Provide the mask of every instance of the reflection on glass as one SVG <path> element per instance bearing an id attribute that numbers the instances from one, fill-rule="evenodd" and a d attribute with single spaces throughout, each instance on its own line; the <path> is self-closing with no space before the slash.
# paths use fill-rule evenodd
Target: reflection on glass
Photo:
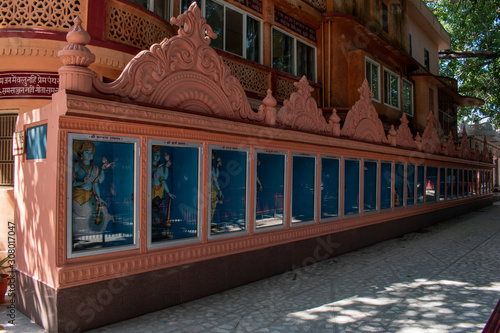
<path id="1" fill-rule="evenodd" d="M 72 251 L 77 252 L 134 243 L 134 157 L 135 151 L 133 143 L 129 143 L 87 140 L 73 140 L 73 145 L 72 172 L 73 170 L 72 187 Z"/>
<path id="2" fill-rule="evenodd" d="M 473 173 L 473 170 L 469 170 L 469 195 L 471 195 L 471 197 L 474 193 L 475 195 L 474 190 Z"/>
<path id="3" fill-rule="evenodd" d="M 210 0 L 206 0 L 206 16 L 207 24 L 210 25 L 214 33 L 218 35 L 216 39 L 211 39 L 210 45 L 219 49 L 223 50 L 224 42 L 224 7 L 220 4 L 216 2 Z"/>
<path id="4" fill-rule="evenodd" d="M 344 200 L 344 215 L 354 214 L 359 213 L 359 200 L 360 182 L 359 178 L 360 172 L 360 160 L 353 160 L 345 159 L 344 162 L 344 179 L 345 183 Z"/>
<path id="5" fill-rule="evenodd" d="M 321 168 L 321 219 L 326 219 L 336 217 L 339 215 L 338 207 L 339 195 L 339 160 L 332 158 L 322 158 L 321 163 L 322 163 Z"/>
<path id="6" fill-rule="evenodd" d="M 478 193 L 478 172 L 477 170 L 473 170 L 473 191 L 474 195 L 477 195 Z"/>
<path id="7" fill-rule="evenodd" d="M 247 190 L 247 152 L 238 150 L 212 149 L 210 198 L 211 232 L 212 235 L 246 230 L 246 212 Z"/>
<path id="8" fill-rule="evenodd" d="M 392 163 L 382 162 L 381 165 L 380 188 L 380 209 L 387 209 L 392 207 Z"/>
<path id="9" fill-rule="evenodd" d="M 446 170 L 446 198 L 451 201 L 453 188 L 452 189 L 453 179 L 452 170 L 448 168 Z"/>
<path id="10" fill-rule="evenodd" d="M 436 194 L 437 184 L 437 175 L 438 170 L 437 167 L 427 167 L 426 191 L 426 202 L 429 203 L 436 202 L 438 198 L 437 198 Z"/>
<path id="11" fill-rule="evenodd" d="M 453 197 L 455 200 L 458 196 L 458 171 L 457 169 L 453 169 L 452 178 L 453 193 Z"/>
<path id="12" fill-rule="evenodd" d="M 316 162 L 314 157 L 298 156 L 293 156 L 292 171 L 292 223 L 310 221 L 314 219 L 314 209 L 315 187 L 315 174 Z"/>
<path id="13" fill-rule="evenodd" d="M 372 211 L 377 209 L 377 181 L 378 163 L 374 161 L 364 161 L 364 198 L 363 196 L 364 202 L 364 212 Z"/>
<path id="14" fill-rule="evenodd" d="M 441 167 L 439 170 L 439 201 L 443 201 L 445 200 L 446 192 L 446 169 Z"/>
<path id="15" fill-rule="evenodd" d="M 407 205 L 414 205 L 415 203 L 415 166 L 408 163 L 407 168 Z"/>
<path id="16" fill-rule="evenodd" d="M 286 35 L 275 29 L 273 29 L 272 52 L 272 67 L 279 70 L 292 74 L 294 69 L 294 42 L 293 38 Z"/>
<path id="17" fill-rule="evenodd" d="M 284 224 L 283 207 L 284 209 L 284 194 L 285 172 L 285 155 L 281 154 L 258 153 L 257 157 L 256 196 L 256 227 L 260 228 Z"/>
<path id="18" fill-rule="evenodd" d="M 424 195 L 425 181 L 424 177 L 425 173 L 425 166 L 421 165 L 420 164 L 417 168 L 417 203 L 423 203 L 424 201 Z"/>
<path id="19" fill-rule="evenodd" d="M 182 147 L 157 144 L 151 146 L 151 242 L 188 238 L 198 236 L 198 182 L 199 150 L 195 147 Z"/>
<path id="20" fill-rule="evenodd" d="M 404 184 L 405 168 L 404 164 L 399 163 L 395 163 L 395 185 L 394 202 L 394 206 L 396 207 L 405 205 L 404 204 Z"/>
<path id="21" fill-rule="evenodd" d="M 260 40 L 261 36 L 260 29 L 261 26 L 259 21 L 247 16 L 246 45 L 246 59 L 256 62 L 260 62 Z"/>

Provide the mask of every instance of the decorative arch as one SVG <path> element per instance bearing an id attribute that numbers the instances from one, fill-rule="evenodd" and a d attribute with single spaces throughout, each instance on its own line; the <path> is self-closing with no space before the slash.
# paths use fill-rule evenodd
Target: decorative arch
<path id="1" fill-rule="evenodd" d="M 171 38 L 165 38 L 161 43 L 152 45 L 150 49 L 141 52 L 130 61 L 118 79 L 110 83 L 103 83 L 96 73 L 93 78 L 93 85 L 95 90 L 104 94 L 111 94 L 137 101 L 150 103 L 156 105 L 186 109 L 229 118 L 239 118 L 262 121 L 266 115 L 262 112 L 255 112 L 251 109 L 243 88 L 237 79 L 231 75 L 229 67 L 225 65 L 214 49 L 209 46 L 212 39 L 217 37 L 202 15 L 200 10 L 194 2 L 186 12 L 171 20 L 173 24 L 180 26 L 177 35 Z"/>
<path id="2" fill-rule="evenodd" d="M 379 118 L 376 110 L 371 101 L 373 95 L 370 90 L 367 79 L 365 79 L 362 85 L 358 90 L 360 94 L 360 98 L 354 105 L 352 109 L 348 112 L 343 126 L 341 131 L 341 135 L 363 141 L 367 141 L 381 143 L 388 143 L 384 130 L 382 122 Z"/>
<path id="3" fill-rule="evenodd" d="M 291 127 L 296 129 L 313 132 L 328 133 L 333 133 L 333 123 L 327 123 L 325 118 L 323 117 L 322 110 L 317 107 L 317 103 L 311 95 L 313 89 L 309 84 L 309 83 L 304 75 L 299 82 L 293 82 L 298 91 L 291 94 L 290 99 L 284 101 L 284 105 L 278 112 L 276 118 L 277 122 Z"/>
<path id="4" fill-rule="evenodd" d="M 436 153 L 436 154 L 441 152 L 441 145 L 439 137 L 437 131 L 435 127 L 435 118 L 431 109 L 427 118 L 427 125 L 422 136 L 422 150 L 429 153 Z"/>

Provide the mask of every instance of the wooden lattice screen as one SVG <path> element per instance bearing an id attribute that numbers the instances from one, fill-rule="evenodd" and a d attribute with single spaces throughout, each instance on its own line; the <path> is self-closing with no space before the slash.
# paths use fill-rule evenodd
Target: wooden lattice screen
<path id="1" fill-rule="evenodd" d="M 14 161 L 12 153 L 13 137 L 17 115 L 13 114 L 9 114 L 5 115 L 0 115 L 0 186 L 12 186 L 14 179 Z"/>

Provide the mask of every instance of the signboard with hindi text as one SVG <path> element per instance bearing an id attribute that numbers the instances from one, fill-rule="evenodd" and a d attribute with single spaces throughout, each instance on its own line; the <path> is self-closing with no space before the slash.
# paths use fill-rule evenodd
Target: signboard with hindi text
<path id="1" fill-rule="evenodd" d="M 59 83 L 59 73 L 43 72 L 0 72 L 0 99 L 11 98 L 51 98 L 52 94 L 58 91 Z"/>

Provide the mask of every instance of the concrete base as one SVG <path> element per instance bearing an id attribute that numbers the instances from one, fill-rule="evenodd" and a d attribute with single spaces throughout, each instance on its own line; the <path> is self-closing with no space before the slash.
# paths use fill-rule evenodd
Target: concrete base
<path id="1" fill-rule="evenodd" d="M 186 302 L 246 284 L 304 266 L 376 243 L 397 237 L 492 204 L 492 197 L 441 210 L 402 219 L 388 221 L 378 224 L 296 242 L 175 267 L 59 290 L 55 290 L 23 274 L 17 274 L 17 309 L 46 329 L 51 332 L 78 332 L 96 328 Z"/>

